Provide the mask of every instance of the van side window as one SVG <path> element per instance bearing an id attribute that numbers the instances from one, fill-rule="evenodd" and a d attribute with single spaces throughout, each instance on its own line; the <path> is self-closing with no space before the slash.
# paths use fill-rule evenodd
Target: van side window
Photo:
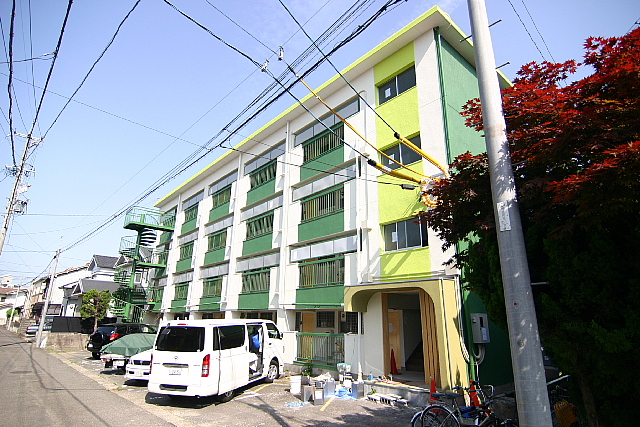
<path id="1" fill-rule="evenodd" d="M 267 322 L 266 326 L 268 331 L 268 336 L 271 338 L 277 339 L 281 339 L 281 336 L 279 331 L 275 325 Z"/>
<path id="2" fill-rule="evenodd" d="M 219 331 L 220 349 L 222 350 L 240 347 L 244 346 L 245 340 L 245 329 L 244 325 L 234 325 L 230 326 L 220 326 Z"/>

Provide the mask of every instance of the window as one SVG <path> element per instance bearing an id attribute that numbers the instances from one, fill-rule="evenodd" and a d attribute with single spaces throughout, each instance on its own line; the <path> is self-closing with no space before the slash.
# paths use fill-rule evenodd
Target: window
<path id="1" fill-rule="evenodd" d="M 340 333 L 351 333 L 358 334 L 358 312 L 340 312 L 341 319 L 340 326 Z"/>
<path id="2" fill-rule="evenodd" d="M 251 270 L 243 273 L 242 278 L 242 293 L 268 292 L 270 285 L 270 269 L 263 270 L 261 269 L 259 270 Z"/>
<path id="3" fill-rule="evenodd" d="M 175 284 L 175 290 L 174 299 L 177 300 L 187 299 L 188 290 L 190 282 L 185 283 Z"/>
<path id="4" fill-rule="evenodd" d="M 220 190 L 212 195 L 213 203 L 213 207 L 214 209 L 224 204 L 229 202 L 231 198 L 231 185 L 228 186 L 224 188 L 225 189 Z"/>
<path id="5" fill-rule="evenodd" d="M 321 328 L 334 328 L 335 322 L 335 313 L 332 311 L 320 311 L 316 313 L 316 327 Z"/>
<path id="6" fill-rule="evenodd" d="M 388 81 L 378 87 L 379 94 L 379 104 L 381 104 L 415 86 L 416 86 L 416 81 L 415 68 L 413 65 L 411 68 L 397 75 Z"/>
<path id="7" fill-rule="evenodd" d="M 149 302 L 157 303 L 162 301 L 164 289 L 164 286 L 159 286 L 157 287 L 152 287 L 149 289 L 149 293 L 150 297 L 149 298 Z"/>
<path id="8" fill-rule="evenodd" d="M 243 346 L 245 341 L 245 329 L 244 325 L 233 325 L 231 326 L 222 326 L 218 328 L 220 344 L 219 349 L 223 350 L 235 348 Z"/>
<path id="9" fill-rule="evenodd" d="M 383 151 L 387 155 L 397 161 L 405 165 L 409 165 L 422 159 L 420 155 L 404 144 L 400 143 Z M 392 169 L 400 168 L 400 166 L 385 157 L 382 157 L 382 164 Z M 408 140 L 419 148 L 421 148 L 421 142 L 419 135 Z"/>
<path id="10" fill-rule="evenodd" d="M 175 226 L 175 220 L 177 209 L 178 208 L 174 208 L 167 211 L 162 214 L 160 220 L 162 225 L 169 227 L 171 227 Z"/>
<path id="11" fill-rule="evenodd" d="M 226 229 L 222 231 L 208 235 L 208 251 L 210 251 L 223 248 L 226 244 L 227 235 L 227 231 Z"/>
<path id="12" fill-rule="evenodd" d="M 277 162 L 275 160 L 255 171 L 250 174 L 250 188 L 252 189 L 264 184 L 274 179 L 276 175 Z"/>
<path id="13" fill-rule="evenodd" d="M 282 337 L 280 332 L 275 325 L 271 323 L 267 323 L 266 325 L 268 333 L 268 337 L 276 339 L 281 339 Z"/>
<path id="14" fill-rule="evenodd" d="M 427 227 L 426 222 L 423 222 L 418 219 L 414 218 L 383 226 L 383 231 L 386 251 L 390 251 L 409 248 L 424 247 L 428 247 Z"/>
<path id="15" fill-rule="evenodd" d="M 202 297 L 217 297 L 221 296 L 222 282 L 222 277 L 214 277 L 205 279 L 203 286 L 203 292 Z"/>
<path id="16" fill-rule="evenodd" d="M 273 211 L 267 214 L 256 218 L 251 219 L 247 221 L 247 231 L 246 238 L 248 239 L 260 236 L 271 233 L 273 230 L 273 224 L 274 216 Z"/>
<path id="17" fill-rule="evenodd" d="M 184 221 L 185 223 L 189 221 L 193 220 L 197 217 L 198 211 L 198 206 L 197 204 L 185 210 L 185 217 Z"/>
<path id="18" fill-rule="evenodd" d="M 345 262 L 344 257 L 333 257 L 319 258 L 315 260 L 301 264 L 299 269 L 300 275 L 300 288 L 319 286 L 324 286 L 344 284 L 344 280 Z"/>
<path id="19" fill-rule="evenodd" d="M 340 211 L 344 209 L 344 188 L 339 188 L 304 201 L 302 203 L 302 221 L 310 220 L 318 217 Z"/>
<path id="20" fill-rule="evenodd" d="M 297 146 L 326 131 L 327 127 L 331 128 L 336 124 L 342 122 L 332 112 L 320 118 L 321 123 L 318 122 L 308 126 L 295 133 L 294 138 L 294 146 Z M 357 97 L 334 110 L 345 119 L 359 112 L 359 98 Z"/>
<path id="21" fill-rule="evenodd" d="M 204 344 L 205 328 L 201 327 L 163 327 L 160 331 L 156 343 L 155 350 L 161 351 L 184 352 L 195 352 L 204 350 Z"/>
<path id="22" fill-rule="evenodd" d="M 191 258 L 193 254 L 194 242 L 194 241 L 187 243 L 179 247 L 180 251 L 180 256 L 179 260 L 182 260 Z"/>
<path id="23" fill-rule="evenodd" d="M 342 145 L 344 136 L 344 126 L 341 122 L 339 125 L 333 128 L 333 132 L 328 130 L 311 139 L 303 144 L 303 163 L 313 160 L 334 149 Z"/>

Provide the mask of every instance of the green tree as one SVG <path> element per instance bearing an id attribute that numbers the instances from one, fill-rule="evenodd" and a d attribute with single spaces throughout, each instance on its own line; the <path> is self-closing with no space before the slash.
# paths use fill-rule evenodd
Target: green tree
<path id="1" fill-rule="evenodd" d="M 109 304 L 111 300 L 111 293 L 107 290 L 99 291 L 95 289 L 91 289 L 83 295 L 83 302 L 80 311 L 81 317 L 84 319 L 94 317 L 94 330 L 97 329 L 98 321 L 104 318 L 109 307 Z"/>
<path id="2" fill-rule="evenodd" d="M 634 388 L 639 359 L 635 347 L 640 340 L 640 312 L 637 308 L 640 290 L 640 28 L 618 38 L 591 38 L 586 41 L 584 63 L 529 63 L 522 68 L 512 87 L 503 91 L 503 104 L 532 281 L 546 283 L 533 287 L 542 342 L 562 371 L 571 374 L 577 381 L 590 427 L 628 425 L 634 400 Z M 463 248 L 452 261 L 465 270 L 466 285 L 482 298 L 493 320 L 505 324 L 506 320 L 486 153 L 478 155 L 467 154 L 457 157 L 452 166 L 452 177 L 434 186 L 430 192 L 441 204 L 423 215 L 444 241 L 446 248 L 456 245 Z M 483 131 L 479 100 L 472 100 L 464 107 L 467 124 Z M 570 83 L 565 81 L 580 67 L 593 67 L 593 74 Z"/>

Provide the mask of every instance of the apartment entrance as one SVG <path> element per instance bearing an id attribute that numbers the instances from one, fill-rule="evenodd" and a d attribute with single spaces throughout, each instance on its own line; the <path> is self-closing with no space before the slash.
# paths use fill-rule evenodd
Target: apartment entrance
<path id="1" fill-rule="evenodd" d="M 431 377 L 435 379 L 436 383 L 440 384 L 440 374 L 434 304 L 427 292 L 422 289 L 405 289 L 396 291 L 382 293 L 382 301 L 383 329 L 384 367 L 387 375 L 396 372 L 404 373 L 424 380 L 424 384 L 429 384 Z M 391 365 L 395 360 L 395 368 Z"/>

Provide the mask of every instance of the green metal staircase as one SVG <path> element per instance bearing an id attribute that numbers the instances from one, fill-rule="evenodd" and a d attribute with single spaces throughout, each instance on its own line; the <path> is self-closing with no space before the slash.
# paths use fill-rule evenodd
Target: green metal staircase
<path id="1" fill-rule="evenodd" d="M 136 231 L 136 235 L 122 237 L 119 252 L 123 256 L 125 261 L 116 266 L 116 272 L 113 280 L 121 285 L 113 294 L 110 308 L 111 314 L 120 318 L 125 322 L 142 322 L 151 296 L 147 292 L 146 288 L 140 286 L 150 269 L 166 269 L 167 251 L 158 251 L 155 247 L 157 232 L 173 232 L 176 217 L 172 214 L 163 213 L 156 209 L 133 207 L 126 212 L 124 228 Z"/>

